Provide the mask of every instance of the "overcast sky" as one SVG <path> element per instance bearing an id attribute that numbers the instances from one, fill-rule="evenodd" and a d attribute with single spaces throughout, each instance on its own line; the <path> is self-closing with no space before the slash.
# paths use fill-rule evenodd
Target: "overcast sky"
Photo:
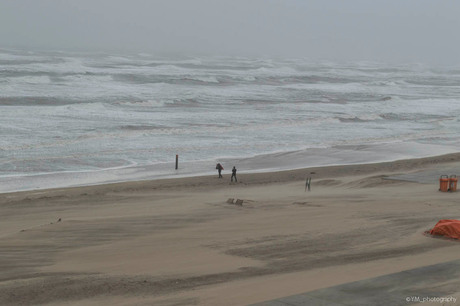
<path id="1" fill-rule="evenodd" d="M 460 66 L 460 1 L 456 0 L 232 0 L 74 0 L 0 0 L 0 47 L 60 50 L 67 49 L 121 52 L 120 51 L 196 54 L 291 57 L 304 57 L 314 59 L 341 60 L 371 60 L 395 62 L 415 62 Z"/>

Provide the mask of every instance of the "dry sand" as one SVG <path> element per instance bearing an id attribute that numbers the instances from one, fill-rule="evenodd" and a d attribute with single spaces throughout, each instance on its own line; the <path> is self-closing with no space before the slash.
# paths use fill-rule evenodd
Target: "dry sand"
<path id="1" fill-rule="evenodd" d="M 222 180 L 216 176 L 122 183 L 97 186 L 0 194 L 0 305 L 196 305 L 244 305 L 372 277 L 460 258 L 460 242 L 427 237 L 422 234 L 441 218 L 460 218 L 459 193 L 438 193 L 437 176 L 428 184 L 389 180 L 387 176 L 434 169 L 447 166 L 460 167 L 460 153 L 436 157 L 375 164 L 326 167 L 260 174 L 239 174 L 239 184 L 229 184 L 230 175 L 225 172 Z M 306 175 L 313 177 L 311 193 L 304 190 Z M 244 199 L 243 206 L 226 204 L 228 198 Z"/>

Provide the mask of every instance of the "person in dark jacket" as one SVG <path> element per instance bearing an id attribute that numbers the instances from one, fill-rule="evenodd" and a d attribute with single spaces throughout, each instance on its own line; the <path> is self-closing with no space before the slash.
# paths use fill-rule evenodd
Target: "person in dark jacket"
<path id="1" fill-rule="evenodd" d="M 236 166 L 233 166 L 231 180 L 231 182 L 233 182 L 233 178 L 235 178 L 235 182 L 237 182 L 236 174 L 237 170 L 235 167 Z"/>
<path id="2" fill-rule="evenodd" d="M 219 162 L 216 166 L 216 168 L 218 171 L 219 178 L 222 178 L 221 171 L 225 169 L 223 167 Z"/>

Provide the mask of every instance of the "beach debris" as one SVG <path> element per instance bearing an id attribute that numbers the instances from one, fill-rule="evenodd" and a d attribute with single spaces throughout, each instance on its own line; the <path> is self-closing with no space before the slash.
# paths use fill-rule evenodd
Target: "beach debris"
<path id="1" fill-rule="evenodd" d="M 324 207 L 321 205 L 317 204 L 313 204 L 309 202 L 294 202 L 291 204 L 298 205 L 299 205 L 307 207 Z"/>
<path id="2" fill-rule="evenodd" d="M 236 199 L 236 202 L 234 198 L 229 198 L 226 202 L 226 203 L 231 204 L 233 204 L 241 206 L 243 205 L 244 200 L 240 199 Z"/>
<path id="3" fill-rule="evenodd" d="M 61 218 L 59 218 L 57 222 L 61 222 Z"/>
<path id="4" fill-rule="evenodd" d="M 309 202 L 294 202 L 291 204 L 304 205 L 308 203 Z"/>

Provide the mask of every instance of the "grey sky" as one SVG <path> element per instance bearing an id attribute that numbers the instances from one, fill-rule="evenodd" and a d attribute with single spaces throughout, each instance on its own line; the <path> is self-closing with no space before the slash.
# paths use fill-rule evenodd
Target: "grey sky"
<path id="1" fill-rule="evenodd" d="M 460 1 L 450 0 L 288 0 L 172 0 L 157 1 L 152 0 L 0 0 L 0 47 L 13 47 L 51 49 L 99 50 L 103 51 L 166 52 L 193 54 L 268 56 L 339 60 L 372 60 L 396 62 L 417 62 L 459 66 L 460 41 L 458 32 L 460 28 Z"/>

